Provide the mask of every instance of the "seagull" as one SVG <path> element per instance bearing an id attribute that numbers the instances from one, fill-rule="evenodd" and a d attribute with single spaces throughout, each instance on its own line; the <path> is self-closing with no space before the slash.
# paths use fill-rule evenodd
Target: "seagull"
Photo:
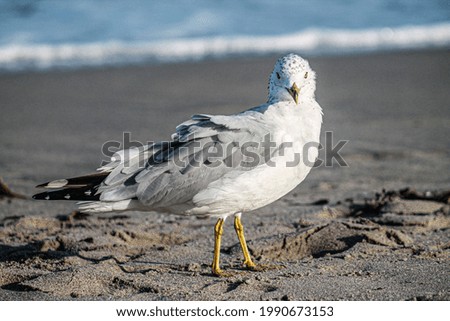
<path id="1" fill-rule="evenodd" d="M 234 226 L 244 257 L 243 266 L 250 270 L 261 270 L 253 261 L 248 249 L 241 220 L 242 213 L 255 210 L 273 202 L 290 192 L 306 178 L 318 156 L 319 141 L 323 112 L 315 98 L 316 76 L 306 59 L 292 53 L 278 59 L 269 78 L 268 99 L 266 103 L 233 115 L 220 115 L 198 114 L 177 126 L 170 140 L 119 151 L 112 156 L 109 163 L 101 167 L 93 174 L 72 178 L 55 180 L 36 186 L 48 190 L 34 195 L 33 199 L 52 200 L 77 200 L 79 211 L 87 213 L 97 213 L 131 211 L 156 211 L 164 213 L 210 217 L 218 219 L 214 229 L 215 242 L 212 266 L 212 274 L 219 276 L 228 276 L 220 267 L 220 249 L 225 220 L 230 216 L 234 216 Z"/>

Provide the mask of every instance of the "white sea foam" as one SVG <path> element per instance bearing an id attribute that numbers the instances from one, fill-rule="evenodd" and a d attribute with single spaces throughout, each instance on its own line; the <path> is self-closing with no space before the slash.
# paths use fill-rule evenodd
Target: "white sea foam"
<path id="1" fill-rule="evenodd" d="M 39 70 L 53 68 L 74 68 L 84 66 L 98 66 L 131 64 L 145 62 L 167 62 L 199 60 L 211 57 L 216 58 L 234 55 L 265 54 L 292 51 L 302 54 L 334 54 L 367 51 L 423 48 L 444 47 L 450 47 L 450 23 L 444 23 L 435 25 L 369 29 L 362 30 L 310 29 L 296 33 L 274 36 L 232 37 L 216 37 L 133 43 L 119 42 L 104 42 L 84 44 L 34 45 L 10 45 L 0 46 L 0 69 L 9 71 L 30 70 Z"/>

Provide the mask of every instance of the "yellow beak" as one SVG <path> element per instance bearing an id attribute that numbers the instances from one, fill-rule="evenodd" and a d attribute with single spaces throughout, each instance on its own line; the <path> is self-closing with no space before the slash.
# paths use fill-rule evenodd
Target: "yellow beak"
<path id="1" fill-rule="evenodd" d="M 298 103 L 298 99 L 300 91 L 300 88 L 294 83 L 291 88 L 286 88 L 286 89 L 292 97 L 297 105 Z"/>

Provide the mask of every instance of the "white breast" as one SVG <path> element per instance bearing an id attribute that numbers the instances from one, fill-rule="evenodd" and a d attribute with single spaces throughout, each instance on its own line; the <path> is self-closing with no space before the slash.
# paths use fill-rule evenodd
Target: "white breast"
<path id="1" fill-rule="evenodd" d="M 190 210 L 188 214 L 194 214 L 224 216 L 230 215 L 240 212 L 251 211 L 271 203 L 285 195 L 302 182 L 310 171 L 313 162 L 318 154 L 318 142 L 320 133 L 321 121 L 320 110 L 312 113 L 307 111 L 292 115 L 281 112 L 275 110 L 265 114 L 270 120 L 274 127 L 272 134 L 273 138 L 278 146 L 284 143 L 286 147 L 281 151 L 273 156 L 270 163 L 261 165 L 250 171 L 232 171 L 218 180 L 213 182 L 204 190 L 195 195 L 193 201 L 196 207 Z M 312 141 L 311 147 L 307 150 L 309 161 L 304 161 L 304 145 Z"/>

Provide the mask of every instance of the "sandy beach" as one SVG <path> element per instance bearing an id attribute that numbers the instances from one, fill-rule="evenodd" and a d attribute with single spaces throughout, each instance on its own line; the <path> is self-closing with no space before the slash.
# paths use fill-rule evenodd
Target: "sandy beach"
<path id="1" fill-rule="evenodd" d="M 102 153 L 102 146 L 109 141 L 123 142 L 123 133 L 131 133 L 131 139 L 142 143 L 168 139 L 176 125 L 197 113 L 231 114 L 265 102 L 268 76 L 277 57 L 239 58 L 206 62 L 31 73 L 0 74 L 0 176 L 10 189 L 26 198 L 0 196 L 0 300 L 450 300 L 450 204 L 450 107 L 450 50 L 420 51 L 308 58 L 317 75 L 317 99 L 324 111 L 323 143 L 327 132 L 333 132 L 331 146 L 348 141 L 339 152 L 348 166 L 339 166 L 323 149 L 319 157 L 332 163 L 314 169 L 303 183 L 279 201 L 243 216 L 250 251 L 257 263 L 275 267 L 261 273 L 243 270 L 239 245 L 231 221 L 226 222 L 222 248 L 222 268 L 236 273 L 230 278 L 217 278 L 210 273 L 214 239 L 213 232 L 214 220 L 154 213 L 133 212 L 98 216 L 77 213 L 73 202 L 48 202 L 31 200 L 35 185 L 50 180 L 93 172 L 106 158 Z"/>

